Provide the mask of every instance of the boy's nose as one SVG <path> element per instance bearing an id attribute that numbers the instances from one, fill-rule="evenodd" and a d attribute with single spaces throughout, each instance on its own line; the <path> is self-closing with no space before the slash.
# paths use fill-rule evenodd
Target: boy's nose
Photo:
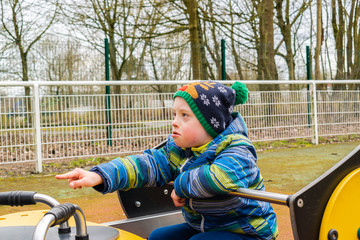
<path id="1" fill-rule="evenodd" d="M 172 122 L 172 126 L 175 128 L 179 127 L 178 126 L 178 122 L 176 121 L 176 117 Z"/>

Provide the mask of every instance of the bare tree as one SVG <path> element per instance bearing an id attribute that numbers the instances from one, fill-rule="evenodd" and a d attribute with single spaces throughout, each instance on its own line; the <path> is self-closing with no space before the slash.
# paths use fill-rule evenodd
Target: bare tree
<path id="1" fill-rule="evenodd" d="M 34 44 L 38 42 L 53 24 L 58 12 L 58 6 L 57 2 L 50 4 L 42 1 L 20 0 L 9 0 L 11 1 L 0 0 L 1 12 L 1 24 L 4 31 L 1 33 L 8 41 L 17 46 L 21 60 L 22 72 L 22 81 L 29 81 L 28 66 L 28 55 Z M 30 97 L 30 88 L 25 86 L 25 95 Z M 31 113 L 31 101 L 28 101 L 27 106 L 27 111 Z M 46 10 L 44 10 L 44 6 L 46 6 Z"/>
<path id="2" fill-rule="evenodd" d="M 231 53 L 234 59 L 234 63 L 236 67 L 237 73 L 238 77 L 239 75 L 240 80 L 244 80 L 244 76 L 241 62 L 241 58 L 236 46 L 237 46 L 236 42 L 236 38 L 237 34 L 235 32 L 236 18 L 238 22 L 239 21 L 241 16 L 242 16 L 242 12 L 237 12 L 232 9 L 236 9 L 235 6 L 238 6 L 237 2 L 229 1 L 229 2 L 228 6 L 230 10 L 229 14 L 230 20 L 230 33 L 231 49 Z"/>
<path id="3" fill-rule="evenodd" d="M 322 17 L 322 7 L 321 0 L 317 0 L 317 8 L 316 27 L 317 25 L 316 34 L 316 45 L 314 58 L 315 62 L 315 78 L 316 80 L 320 80 L 322 79 L 321 72 L 320 63 L 320 59 L 321 47 L 323 39 Z"/>
<path id="4" fill-rule="evenodd" d="M 285 54 L 281 54 L 278 49 L 277 54 L 283 57 L 287 63 L 289 80 L 295 80 L 295 49 L 293 49 L 293 43 L 292 39 L 296 37 L 297 32 L 299 28 L 294 28 L 295 23 L 300 24 L 301 22 L 302 16 L 305 11 L 308 7 L 311 4 L 312 0 L 304 0 L 298 8 L 291 11 L 291 6 L 290 0 L 275 0 L 276 6 L 276 12 L 277 24 L 280 29 L 282 36 L 282 40 L 278 46 L 277 49 L 281 46 L 282 43 L 284 43 L 286 52 Z M 300 23 L 296 23 L 299 21 Z"/>
<path id="5" fill-rule="evenodd" d="M 199 10 L 199 16 L 203 37 L 203 41 L 206 51 L 206 58 L 204 58 L 204 63 L 208 71 L 208 75 L 210 79 L 220 79 L 221 73 L 221 53 L 220 42 L 223 38 L 226 43 L 226 53 L 227 65 L 233 71 L 226 71 L 226 79 L 236 78 L 245 79 L 243 71 L 250 67 L 257 68 L 253 61 L 249 59 L 249 56 L 253 56 L 256 48 L 255 45 L 258 39 L 258 21 L 256 22 L 257 13 L 254 10 L 253 4 L 249 1 L 223 0 L 224 1 L 207 0 L 198 2 Z"/>
<path id="6" fill-rule="evenodd" d="M 1 23 L 4 30 L 3 36 L 10 42 L 17 46 L 21 60 L 22 66 L 22 81 L 29 81 L 27 57 L 29 52 L 36 42 L 40 40 L 53 23 L 56 16 L 58 8 L 56 3 L 46 11 L 40 8 L 42 3 L 38 1 L 12 0 L 8 1 L 0 0 L 1 8 Z"/>
<path id="7" fill-rule="evenodd" d="M 259 1 L 255 0 L 256 8 L 259 20 L 259 44 L 257 49 L 258 51 L 258 65 L 259 63 L 258 72 L 258 79 L 263 80 L 277 80 L 278 78 L 277 68 L 275 62 L 274 39 L 274 4 L 272 0 L 265 0 Z M 275 85 L 261 85 L 264 90 L 271 90 Z"/>
<path id="8" fill-rule="evenodd" d="M 99 1 L 95 0 L 87 1 L 75 1 L 63 6 L 63 12 L 74 27 L 74 31 L 82 33 L 82 38 L 90 43 L 100 51 L 103 52 L 103 43 L 102 38 L 109 38 L 109 50 L 111 73 L 112 80 L 120 80 L 124 78 L 130 80 L 147 78 L 147 74 L 141 66 L 147 53 L 151 39 L 157 36 L 156 29 L 160 25 L 162 5 L 159 3 L 154 3 L 148 0 L 138 0 L 134 1 L 126 0 L 113 0 Z M 120 87 L 114 87 L 116 93 L 121 93 Z M 153 3 L 156 4 L 157 8 L 151 7 Z"/>
<path id="9" fill-rule="evenodd" d="M 337 57 L 337 64 L 336 79 L 357 79 L 360 77 L 359 50 L 360 52 L 359 43 L 359 23 L 360 15 L 359 4 L 360 4 L 359 0 L 351 0 L 351 2 L 338 0 L 339 1 L 331 0 L 332 22 L 332 26 L 335 40 Z"/>
<path id="10" fill-rule="evenodd" d="M 122 79 L 119 75 L 119 70 L 117 58 L 117 52 L 116 44 L 118 40 L 116 38 L 116 29 L 119 25 L 122 13 L 120 8 L 121 2 L 117 1 L 103 1 L 101 2 L 95 0 L 91 1 L 71 1 L 70 4 L 63 4 L 62 8 L 62 12 L 67 18 L 74 28 L 74 32 L 80 32 L 85 39 L 87 41 L 99 49 L 100 53 L 104 51 L 103 41 L 101 41 L 101 35 L 109 39 L 109 54 L 112 79 L 117 80 Z M 128 49 L 125 46 L 124 49 Z"/>
<path id="11" fill-rule="evenodd" d="M 353 66 L 351 78 L 356 79 L 360 79 L 360 4 L 359 0 L 357 0 L 354 5 L 353 4 L 355 10 L 354 15 L 354 19 L 352 27 L 353 31 L 353 40 L 354 52 L 353 50 L 354 55 Z"/>
<path id="12" fill-rule="evenodd" d="M 203 34 L 200 22 L 199 11 L 197 0 L 182 0 L 185 6 L 185 12 L 188 16 L 189 37 L 191 48 L 191 63 L 193 76 L 192 79 L 200 79 L 207 80 L 206 65 L 206 61 L 204 49 L 203 38 Z"/>

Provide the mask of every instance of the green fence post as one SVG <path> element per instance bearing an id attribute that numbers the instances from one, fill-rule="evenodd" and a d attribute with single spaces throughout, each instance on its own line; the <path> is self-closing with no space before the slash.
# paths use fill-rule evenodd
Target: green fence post
<path id="1" fill-rule="evenodd" d="M 306 46 L 306 56 L 307 72 L 307 80 L 311 80 L 311 58 L 310 47 L 308 46 Z"/>
<path id="2" fill-rule="evenodd" d="M 107 138 L 107 142 L 108 146 L 112 146 L 112 139 L 111 116 L 111 103 L 110 94 L 111 94 L 110 90 L 110 86 L 106 86 L 106 118 L 107 124 L 106 128 Z M 110 80 L 109 67 L 109 45 L 108 40 L 109 39 L 105 38 L 105 80 L 108 81 Z"/>
<path id="3" fill-rule="evenodd" d="M 223 39 L 221 39 L 221 80 L 226 80 L 226 69 L 225 48 L 225 40 Z"/>

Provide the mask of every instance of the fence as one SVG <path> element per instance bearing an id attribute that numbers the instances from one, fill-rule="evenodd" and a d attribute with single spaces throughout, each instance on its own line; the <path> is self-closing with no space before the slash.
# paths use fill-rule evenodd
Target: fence
<path id="1" fill-rule="evenodd" d="M 137 153 L 154 146 L 165 140 L 171 129 L 172 109 L 172 97 L 177 88 L 190 81 L 111 81 L 77 82 L 67 81 L 63 82 L 0 82 L 0 164 L 23 162 L 36 162 L 36 170 L 42 172 L 42 161 L 46 160 L 100 156 L 126 155 Z M 248 127 L 250 139 L 254 142 L 298 138 L 311 138 L 316 145 L 320 136 L 360 134 L 360 80 L 350 80 L 348 81 L 245 81 L 250 90 L 248 103 L 234 108 L 241 113 Z M 258 91 L 259 84 L 277 84 L 279 91 Z M 326 84 L 341 90 L 319 90 Z M 111 86 L 111 94 L 105 94 L 105 86 Z M 30 88 L 31 96 L 25 96 L 24 88 Z M 222 81 L 226 84 L 232 84 L 234 81 Z"/>

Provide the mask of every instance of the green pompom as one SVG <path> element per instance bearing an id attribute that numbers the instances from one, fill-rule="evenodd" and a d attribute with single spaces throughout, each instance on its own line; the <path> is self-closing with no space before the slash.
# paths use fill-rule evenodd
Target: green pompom
<path id="1" fill-rule="evenodd" d="M 236 82 L 230 87 L 235 90 L 236 94 L 235 103 L 235 105 L 242 104 L 243 104 L 247 101 L 248 97 L 248 93 L 249 91 L 245 84 L 244 84 L 240 82 Z"/>

